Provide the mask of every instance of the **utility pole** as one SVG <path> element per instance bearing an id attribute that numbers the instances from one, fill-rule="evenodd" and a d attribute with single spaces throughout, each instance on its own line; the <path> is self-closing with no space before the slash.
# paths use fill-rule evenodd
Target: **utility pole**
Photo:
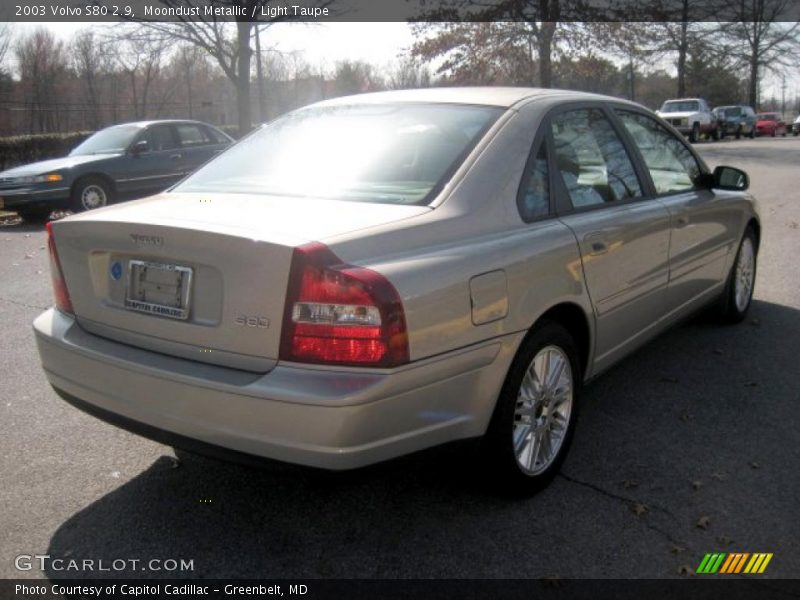
<path id="1" fill-rule="evenodd" d="M 264 83 L 264 79 L 262 63 L 262 57 L 260 41 L 260 27 L 256 23 L 255 30 L 256 62 L 257 70 L 258 97 L 259 101 L 259 123 L 263 123 L 266 119 L 265 110 Z"/>

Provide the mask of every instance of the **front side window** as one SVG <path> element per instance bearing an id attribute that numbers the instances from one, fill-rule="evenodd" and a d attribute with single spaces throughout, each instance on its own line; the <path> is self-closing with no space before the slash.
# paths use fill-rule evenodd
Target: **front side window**
<path id="1" fill-rule="evenodd" d="M 462 105 L 409 103 L 405 104 L 370 104 L 309 108 L 289 114 L 263 127 L 239 142 L 189 177 L 173 191 L 179 192 L 227 192 L 399 204 L 428 204 L 431 195 L 457 167 L 504 109 L 494 107 Z"/>
<path id="2" fill-rule="evenodd" d="M 581 109 L 561 113 L 551 121 L 556 166 L 566 187 L 573 207 L 578 208 L 615 202 L 642 196 L 642 190 L 633 165 L 622 142 L 603 112 L 598 109 Z"/>
<path id="3" fill-rule="evenodd" d="M 652 178 L 657 194 L 670 194 L 695 189 L 701 173 L 700 165 L 683 143 L 673 134 L 653 119 L 638 113 L 621 110 L 617 110 L 618 115 L 633 138 L 644 160 Z"/>

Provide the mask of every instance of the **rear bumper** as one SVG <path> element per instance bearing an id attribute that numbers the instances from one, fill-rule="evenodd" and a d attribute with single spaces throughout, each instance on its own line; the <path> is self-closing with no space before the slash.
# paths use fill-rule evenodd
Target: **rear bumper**
<path id="1" fill-rule="evenodd" d="M 472 347 L 391 370 L 330 369 L 281 363 L 266 375 L 254 374 L 161 355 L 98 337 L 82 331 L 73 318 L 52 308 L 35 319 L 34 329 L 43 367 L 50 384 L 68 401 L 95 416 L 158 441 L 203 452 L 212 447 L 240 454 L 330 469 L 355 468 L 450 441 L 484 434 L 500 388 L 523 333 L 502 337 Z"/>
<path id="2" fill-rule="evenodd" d="M 11 211 L 29 209 L 47 208 L 56 209 L 66 208 L 69 203 L 70 190 L 68 186 L 51 189 L 43 189 L 29 188 L 0 190 L 0 209 L 11 210 Z"/>

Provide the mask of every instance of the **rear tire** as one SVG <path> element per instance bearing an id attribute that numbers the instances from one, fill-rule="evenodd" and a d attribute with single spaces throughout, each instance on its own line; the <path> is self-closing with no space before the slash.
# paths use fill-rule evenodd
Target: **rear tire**
<path id="1" fill-rule="evenodd" d="M 578 352 L 573 338 L 565 328 L 555 322 L 545 321 L 536 326 L 524 341 L 510 368 L 500 394 L 487 432 L 482 441 L 482 456 L 491 478 L 505 491 L 522 496 L 532 495 L 545 487 L 557 473 L 568 451 L 578 416 L 578 401 L 582 378 Z"/>
<path id="2" fill-rule="evenodd" d="M 736 132 L 735 136 L 737 140 L 741 138 L 742 132 L 742 128 L 743 127 L 739 126 L 736 131 Z"/>
<path id="3" fill-rule="evenodd" d="M 737 323 L 744 320 L 751 306 L 757 267 L 757 247 L 756 236 L 753 228 L 748 226 L 740 242 L 736 257 L 729 274 L 724 291 L 719 304 L 721 320 L 726 323 Z"/>
<path id="4" fill-rule="evenodd" d="M 81 179 L 76 182 L 73 188 L 71 198 L 71 210 L 76 213 L 103 207 L 109 205 L 113 200 L 113 191 L 111 186 L 105 179 L 95 176 L 90 176 Z"/>
<path id="5" fill-rule="evenodd" d="M 714 141 L 718 141 L 721 139 L 722 135 L 718 126 L 713 131 L 711 136 Z"/>
<path id="6" fill-rule="evenodd" d="M 755 125 L 751 130 L 749 134 L 749 136 L 751 139 L 755 139 L 756 135 L 756 130 Z"/>
<path id="7" fill-rule="evenodd" d="M 41 224 L 48 221 L 52 212 L 51 209 L 43 208 L 36 209 L 17 210 L 17 213 L 24 222 L 30 224 Z"/>

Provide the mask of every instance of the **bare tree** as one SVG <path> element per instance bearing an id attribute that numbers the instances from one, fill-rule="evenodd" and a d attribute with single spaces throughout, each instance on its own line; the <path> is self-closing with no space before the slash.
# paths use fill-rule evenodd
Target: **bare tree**
<path id="1" fill-rule="evenodd" d="M 386 86 L 390 89 L 408 89 L 429 87 L 433 84 L 430 69 L 427 65 L 421 64 L 409 56 L 400 60 L 393 65 L 389 67 L 386 77 Z"/>
<path id="2" fill-rule="evenodd" d="M 118 65 L 127 78 L 133 112 L 133 116 L 138 119 L 147 118 L 150 107 L 156 105 L 155 114 L 158 114 L 166 99 L 166 94 L 162 93 L 159 98 L 153 99 L 154 86 L 161 75 L 165 60 L 167 48 L 171 42 L 163 36 L 155 35 L 144 27 L 119 29 L 106 43 L 114 43 L 113 54 Z"/>
<path id="3" fill-rule="evenodd" d="M 291 6 L 287 14 L 277 15 L 273 18 L 261 19 L 262 9 L 269 4 L 269 0 L 159 0 L 164 7 L 178 11 L 178 22 L 143 21 L 146 26 L 173 39 L 183 40 L 203 49 L 216 60 L 222 70 L 236 87 L 238 120 L 240 135 L 252 129 L 252 113 L 250 92 L 252 48 L 251 42 L 256 24 L 262 27 L 275 23 L 295 20 Z M 235 22 L 221 21 L 214 17 L 206 17 L 203 9 L 210 4 L 213 9 L 235 10 L 244 16 L 237 16 Z M 328 8 L 336 0 L 313 0 L 303 6 L 307 8 Z M 188 17 L 187 9 L 196 9 L 200 16 Z"/>
<path id="4" fill-rule="evenodd" d="M 86 123 L 93 129 L 97 129 L 101 126 L 102 120 L 101 101 L 102 103 L 101 85 L 105 70 L 107 54 L 103 50 L 102 45 L 93 31 L 89 29 L 84 29 L 77 34 L 70 45 L 72 68 L 81 81 L 82 97 L 88 108 L 88 112 L 86 116 Z"/>
<path id="5" fill-rule="evenodd" d="M 736 13 L 734 22 L 722 24 L 721 29 L 729 45 L 728 51 L 743 65 L 747 65 L 748 75 L 748 103 L 757 108 L 760 102 L 759 91 L 759 83 L 764 72 L 770 70 L 779 72 L 787 68 L 796 66 L 796 57 L 800 47 L 800 22 L 786 20 L 796 8 L 794 0 L 743 0 L 739 3 L 734 3 Z"/>
<path id="6" fill-rule="evenodd" d="M 53 99 L 58 97 L 59 84 L 64 80 L 67 70 L 67 65 L 62 42 L 58 41 L 50 31 L 44 28 L 38 28 L 30 35 L 19 40 L 14 47 L 19 69 L 20 84 L 27 100 L 26 107 L 29 114 L 29 131 L 33 132 L 37 131 L 42 132 L 58 130 L 60 114 L 52 105 Z"/>

